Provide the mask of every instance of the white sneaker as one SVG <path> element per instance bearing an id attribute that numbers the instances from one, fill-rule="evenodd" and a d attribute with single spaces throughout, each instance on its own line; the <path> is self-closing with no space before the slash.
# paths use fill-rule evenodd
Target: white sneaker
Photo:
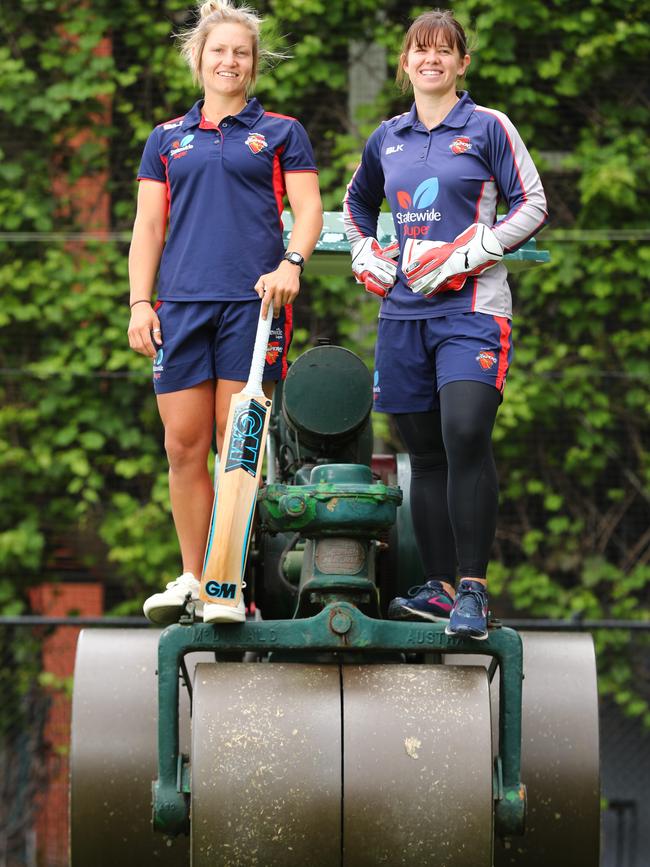
<path id="1" fill-rule="evenodd" d="M 206 623 L 215 623 L 244 622 L 246 617 L 243 597 L 241 597 L 238 606 L 230 606 L 218 603 L 205 603 L 203 610 L 203 621 Z"/>
<path id="2" fill-rule="evenodd" d="M 201 619 L 204 607 L 203 603 L 199 598 L 200 583 L 191 572 L 185 572 L 175 580 L 167 584 L 165 592 L 157 593 L 150 597 L 144 602 L 143 611 L 148 620 L 157 625 L 168 625 L 178 621 L 184 605 L 187 594 L 191 592 L 191 598 L 195 605 L 195 615 L 197 619 Z"/>

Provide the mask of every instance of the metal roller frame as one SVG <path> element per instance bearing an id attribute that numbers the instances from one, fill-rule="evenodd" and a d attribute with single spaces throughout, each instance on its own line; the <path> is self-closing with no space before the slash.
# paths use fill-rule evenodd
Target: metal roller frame
<path id="1" fill-rule="evenodd" d="M 498 845 L 495 854 L 495 867 L 584 867 L 594 867 L 599 864 L 600 829 L 599 729 L 596 661 L 592 637 L 584 634 L 549 633 L 521 633 L 524 647 L 524 674 L 522 716 L 522 778 L 527 785 L 528 799 L 526 836 L 512 841 L 508 849 Z"/>
<path id="2" fill-rule="evenodd" d="M 493 825 L 492 751 L 489 689 L 485 669 L 414 665 L 318 665 L 278 664 L 199 665 L 195 674 L 192 744 L 192 867 L 337 867 L 374 867 L 382 864 L 409 867 L 492 867 Z"/>
<path id="3" fill-rule="evenodd" d="M 495 867 L 595 867 L 599 864 L 600 828 L 599 734 L 596 662 L 592 637 L 584 634 L 522 632 L 524 675 L 522 705 L 522 757 L 521 774 L 527 790 L 526 835 L 495 845 Z M 462 657 L 446 655 L 445 662 L 452 665 L 487 664 L 485 656 Z M 499 713 L 499 677 L 497 673 L 491 687 L 493 719 L 497 725 Z"/>
<path id="4" fill-rule="evenodd" d="M 151 786 L 157 770 L 156 732 L 157 728 L 157 651 L 160 632 L 111 629 L 81 631 L 77 647 L 72 710 L 70 802 L 70 833 L 71 867 L 181 867 L 189 864 L 189 841 L 186 837 L 169 838 L 153 832 L 151 824 Z M 181 742 L 183 751 L 187 753 L 189 744 L 189 701 L 186 689 L 181 689 Z M 193 668 L 194 655 L 187 658 L 189 671 Z M 213 658 L 204 653 L 201 658 Z"/>

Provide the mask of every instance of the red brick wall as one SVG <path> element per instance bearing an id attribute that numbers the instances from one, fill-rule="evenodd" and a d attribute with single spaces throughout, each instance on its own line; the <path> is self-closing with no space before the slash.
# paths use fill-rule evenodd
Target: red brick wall
<path id="1" fill-rule="evenodd" d="M 44 867 L 68 867 L 68 777 L 69 773 L 68 756 L 70 737 L 71 703 L 67 692 L 58 685 L 73 674 L 77 639 L 81 629 L 71 626 L 55 628 L 44 640 L 42 650 L 42 670 L 56 678 L 56 685 L 50 689 L 51 701 L 44 734 L 47 746 L 47 789 L 41 793 L 37 807 L 36 828 L 38 863 Z M 53 617 L 64 617 L 72 614 L 82 616 L 99 616 L 103 613 L 104 593 L 101 584 L 68 583 L 64 584 L 44 584 L 29 591 L 31 610 L 36 614 Z"/>

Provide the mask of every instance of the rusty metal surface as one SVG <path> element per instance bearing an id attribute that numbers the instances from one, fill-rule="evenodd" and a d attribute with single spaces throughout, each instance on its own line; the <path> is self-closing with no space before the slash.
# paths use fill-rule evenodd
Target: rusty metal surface
<path id="1" fill-rule="evenodd" d="M 339 666 L 228 663 L 196 666 L 192 728 L 192 806 L 191 867 L 335 867 L 340 864 L 341 786 L 341 721 L 340 674 Z"/>
<path id="2" fill-rule="evenodd" d="M 344 867 L 399 867 L 491 867 L 493 815 L 491 721 L 487 675 L 483 668 L 417 665 L 382 665 L 374 666 L 347 666 L 343 668 L 344 790 Z"/>
<path id="3" fill-rule="evenodd" d="M 82 631 L 77 648 L 72 712 L 71 769 L 71 867 L 182 867 L 189 864 L 189 843 L 187 838 L 170 839 L 151 831 L 151 785 L 157 774 L 157 681 L 156 677 L 158 630 L 139 631 L 107 629 Z M 189 752 L 189 705 L 186 689 L 181 689 L 181 742 L 184 752 Z M 208 654 L 193 654 L 186 659 L 191 672 L 197 658 L 208 659 Z"/>

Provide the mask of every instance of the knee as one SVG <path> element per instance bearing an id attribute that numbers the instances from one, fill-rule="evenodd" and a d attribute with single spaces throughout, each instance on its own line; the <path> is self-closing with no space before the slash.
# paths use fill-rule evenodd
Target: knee
<path id="1" fill-rule="evenodd" d="M 447 470 L 447 458 L 444 449 L 427 453 L 409 454 L 412 478 L 422 478 L 427 476 L 432 473 Z"/>
<path id="2" fill-rule="evenodd" d="M 491 431 L 486 429 L 484 425 L 478 423 L 470 417 L 450 419 L 443 427 L 446 450 L 450 461 L 457 457 L 467 463 L 483 457 L 491 450 Z"/>
<path id="3" fill-rule="evenodd" d="M 186 468 L 196 465 L 205 466 L 209 451 L 211 438 L 206 438 L 205 435 L 194 432 L 172 430 L 165 431 L 165 449 L 171 471 L 182 471 Z"/>

